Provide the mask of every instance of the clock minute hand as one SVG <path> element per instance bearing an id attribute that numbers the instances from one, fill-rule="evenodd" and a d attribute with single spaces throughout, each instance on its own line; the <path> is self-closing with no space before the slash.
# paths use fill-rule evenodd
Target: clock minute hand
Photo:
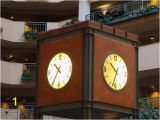
<path id="1" fill-rule="evenodd" d="M 115 68 L 112 64 L 111 62 L 110 64 L 115 72 L 116 72 L 117 75 L 118 73 L 117 74 L 118 69 L 117 67 L 117 71 Z"/>
<path id="2" fill-rule="evenodd" d="M 118 67 L 116 71 L 115 70 L 116 73 L 113 81 L 112 86 L 114 85 L 115 79 L 118 73 Z"/>
<path id="3" fill-rule="evenodd" d="M 57 70 L 57 72 L 52 83 L 52 85 L 53 85 L 57 76 L 59 72 L 58 70 L 60 69 L 60 66 Z"/>

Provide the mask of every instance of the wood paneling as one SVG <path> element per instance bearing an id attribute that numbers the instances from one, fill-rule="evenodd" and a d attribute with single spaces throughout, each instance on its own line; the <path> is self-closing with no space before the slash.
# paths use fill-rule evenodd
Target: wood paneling
<path id="1" fill-rule="evenodd" d="M 40 48 L 40 57 L 39 72 L 38 91 L 38 106 L 45 106 L 49 105 L 56 104 L 71 102 L 77 101 L 81 100 L 81 91 L 82 71 L 82 35 L 80 32 L 80 34 L 72 36 L 71 38 L 71 36 L 64 38 L 59 39 L 54 41 L 50 41 L 41 45 Z M 47 71 L 48 65 L 53 56 L 59 52 L 63 52 L 67 53 L 70 57 L 72 61 L 72 74 L 69 83 L 63 88 L 59 90 L 56 90 L 51 87 L 48 82 L 47 77 Z"/>
<path id="2" fill-rule="evenodd" d="M 115 105 L 127 107 L 134 108 L 136 107 L 135 94 L 136 93 L 135 86 L 135 49 L 133 46 L 123 43 L 107 38 L 105 38 L 99 35 L 95 35 L 95 43 L 94 49 L 95 53 L 94 58 L 94 101 L 97 101 L 105 103 L 113 104 Z M 120 55 L 124 60 L 126 63 L 128 70 L 128 80 L 126 86 L 120 91 L 114 91 L 112 90 L 107 86 L 103 77 L 103 74 L 102 69 L 103 63 L 107 54 L 109 54 L 110 53 L 116 53 Z"/>

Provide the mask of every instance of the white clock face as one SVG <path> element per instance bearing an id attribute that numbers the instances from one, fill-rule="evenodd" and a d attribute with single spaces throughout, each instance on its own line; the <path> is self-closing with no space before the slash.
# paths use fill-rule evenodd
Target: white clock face
<path id="1" fill-rule="evenodd" d="M 119 55 L 115 54 L 111 54 L 107 56 L 104 62 L 103 69 L 103 74 L 106 82 L 110 88 L 117 91 L 118 90 L 119 90 L 123 89 L 127 82 L 128 76 L 128 71 L 125 63 L 123 59 Z"/>
<path id="2" fill-rule="evenodd" d="M 72 73 L 72 63 L 70 57 L 65 53 L 59 53 L 55 55 L 51 60 L 48 66 L 47 75 L 48 81 L 51 86 L 55 89 L 60 89 L 64 87 L 69 81 Z"/>

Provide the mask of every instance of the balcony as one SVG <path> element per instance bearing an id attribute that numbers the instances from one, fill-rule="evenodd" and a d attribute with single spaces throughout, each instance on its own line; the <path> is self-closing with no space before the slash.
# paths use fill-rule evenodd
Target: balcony
<path id="1" fill-rule="evenodd" d="M 145 16 L 152 14 L 158 14 L 159 12 L 159 6 L 149 4 L 151 3 L 147 1 L 136 1 L 134 2 L 130 2 L 120 5 L 116 6 L 106 10 L 96 12 L 86 15 L 86 20 L 91 20 L 104 24 L 111 25 L 116 24 L 123 21 L 123 22 L 127 20 L 133 19 L 138 17 Z"/>
<path id="2" fill-rule="evenodd" d="M 36 78 L 36 64 L 34 63 L 17 63 L 1 61 L 2 78 L 1 81 L 2 79 L 1 83 L 5 84 L 18 85 L 23 85 L 24 83 L 27 84 L 25 83 L 31 84 L 35 84 Z"/>

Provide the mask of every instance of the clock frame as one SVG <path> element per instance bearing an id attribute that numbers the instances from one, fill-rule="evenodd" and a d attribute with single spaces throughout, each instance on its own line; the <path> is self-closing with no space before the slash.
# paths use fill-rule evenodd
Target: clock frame
<path id="1" fill-rule="evenodd" d="M 67 85 L 71 77 L 72 71 L 72 62 L 70 57 L 67 53 L 61 52 L 57 53 L 56 53 L 51 60 L 48 66 L 47 73 L 47 78 L 49 83 L 51 87 L 58 90 L 61 89 Z"/>
<path id="2" fill-rule="evenodd" d="M 119 91 L 124 90 L 122 89 L 126 86 L 128 79 L 128 71 L 127 66 L 125 62 L 125 61 L 122 56 L 117 53 L 111 52 L 109 54 L 108 52 L 104 60 L 102 70 L 104 78 L 104 80 L 106 84 L 111 90 L 115 91 Z M 121 77 L 118 71 L 123 71 L 120 69 L 122 69 L 126 70 L 122 72 L 127 72 L 126 73 L 126 77 L 123 73 L 120 74 L 122 75 Z M 106 67 L 111 67 L 111 71 L 109 68 Z M 115 63 L 116 64 L 119 64 L 117 65 L 116 66 L 115 68 Z M 124 64 L 124 66 L 119 66 L 123 64 Z M 111 59 L 111 56 L 114 56 L 114 58 L 112 57 Z M 122 78 L 124 78 L 123 80 L 122 82 Z M 117 60 L 120 59 L 120 61 Z M 118 82 L 118 86 L 117 84 Z M 119 85 L 119 89 L 118 87 Z M 117 78 L 118 77 L 120 78 Z M 126 83 L 123 83 L 124 82 Z"/>

